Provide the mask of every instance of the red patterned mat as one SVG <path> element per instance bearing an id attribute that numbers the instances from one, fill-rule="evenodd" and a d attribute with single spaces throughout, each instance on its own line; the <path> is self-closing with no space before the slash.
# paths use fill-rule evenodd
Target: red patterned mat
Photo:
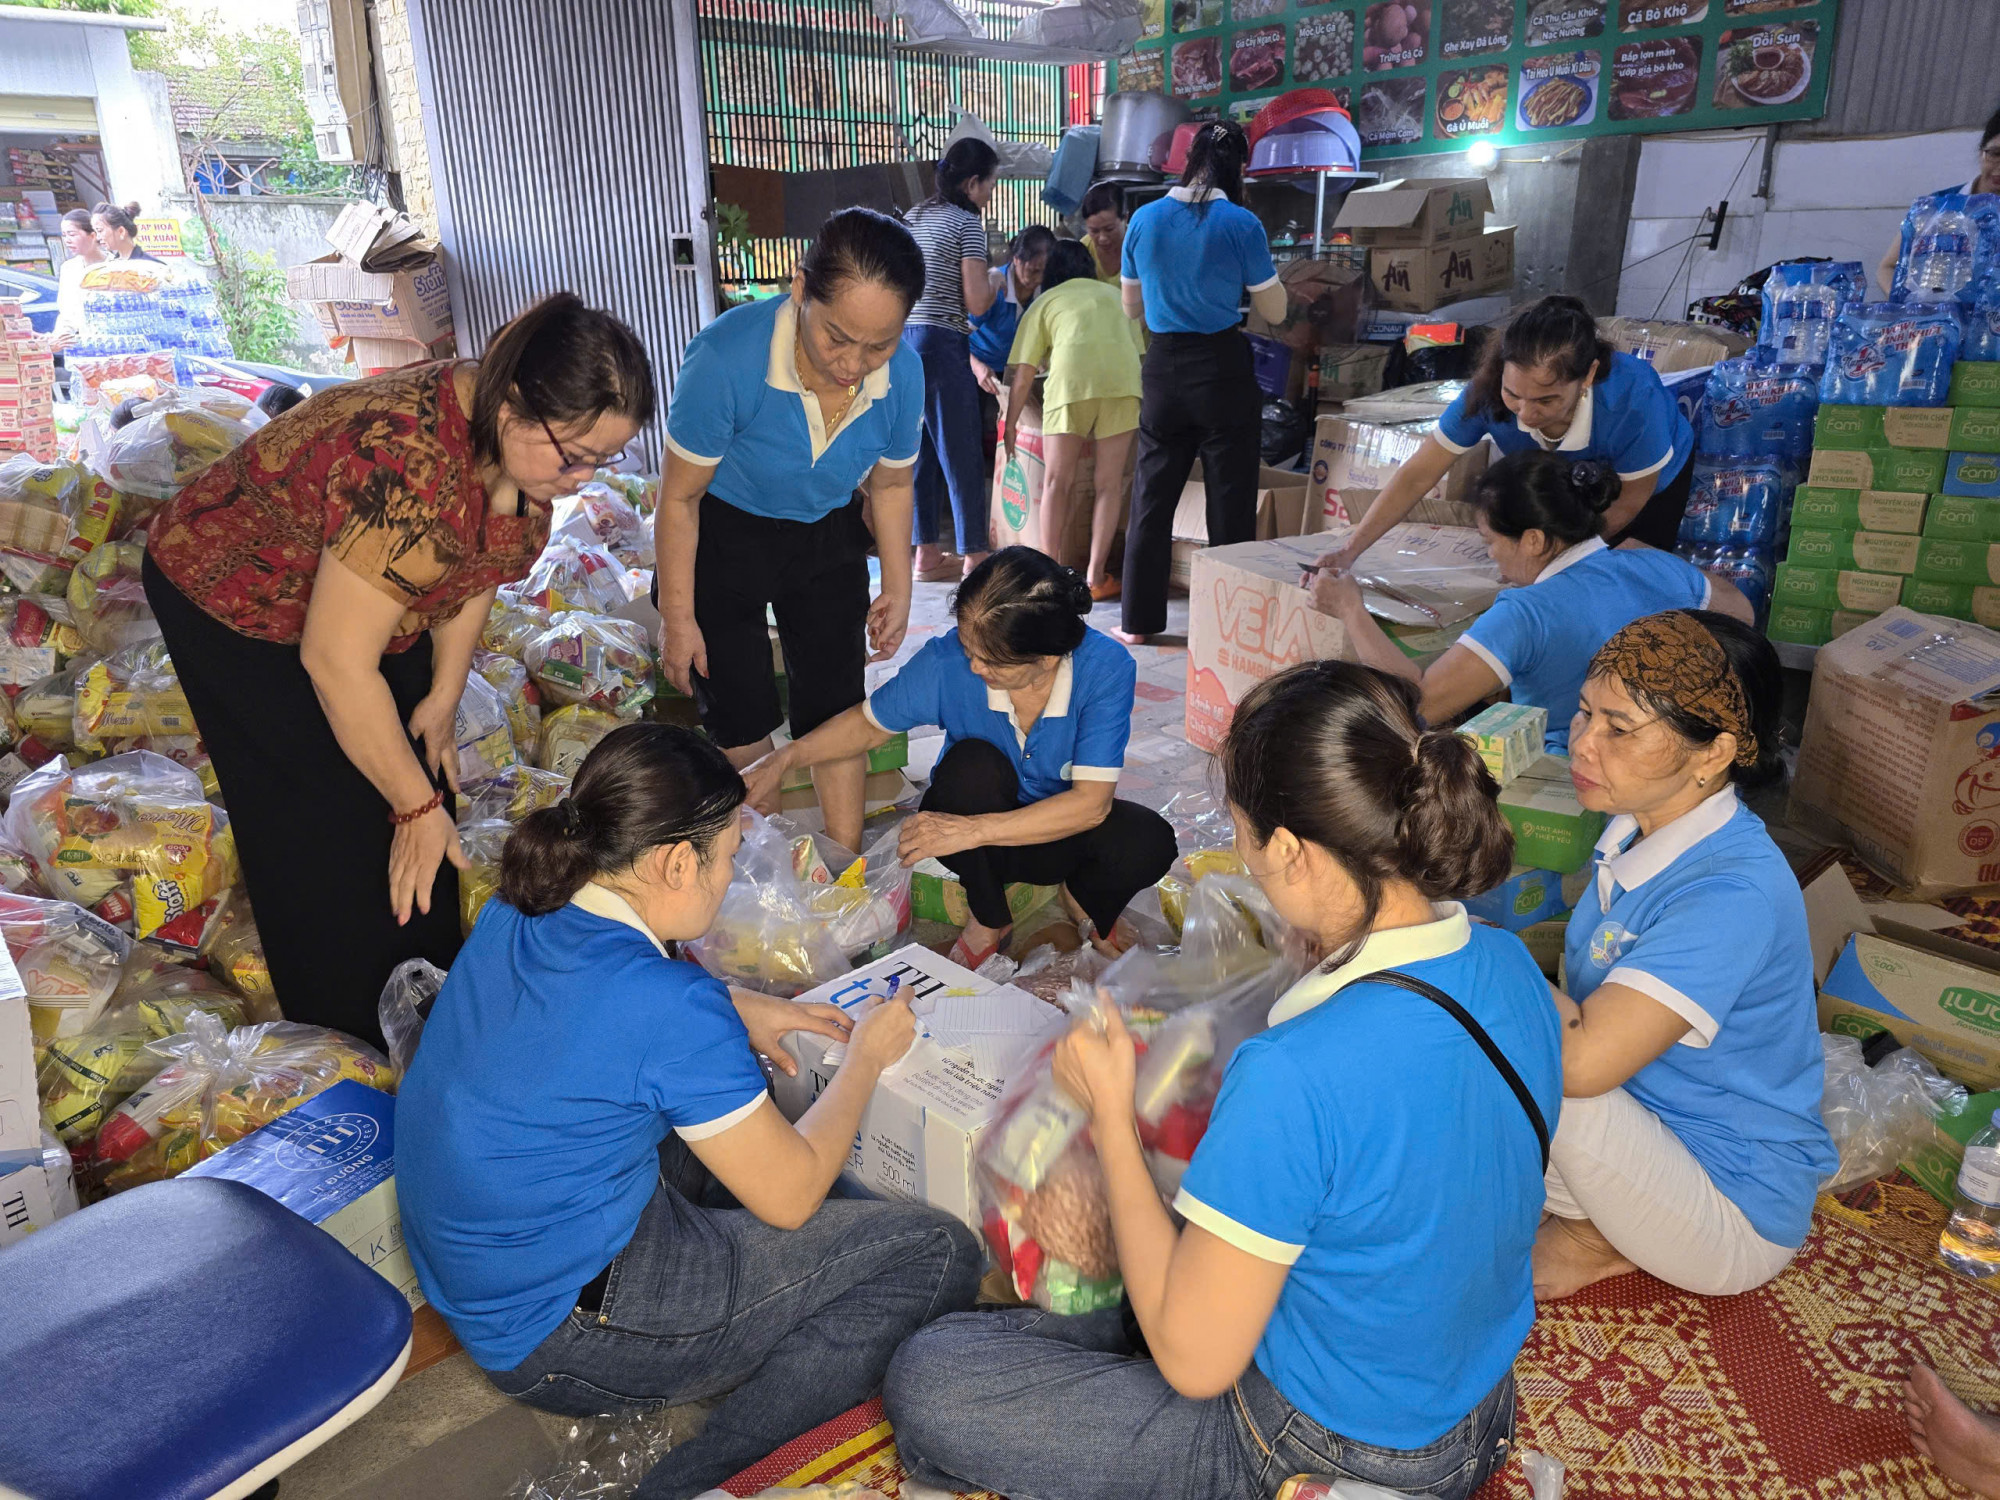
<path id="1" fill-rule="evenodd" d="M 1812 1237 L 1787 1272 L 1766 1288 L 1731 1300 L 1681 1294 L 1644 1275 L 1626 1276 L 1544 1309 L 1517 1365 L 1521 1445 L 1559 1457 L 1569 1469 L 1565 1500 L 1912 1500 L 1963 1494 L 1909 1448 L 1896 1392 L 1913 1358 L 1933 1364 L 1953 1389 L 1977 1407 L 2000 1408 L 2000 1289 L 1951 1276 L 1934 1257 L 1944 1210 L 1916 1187 L 1886 1182 L 1820 1202 Z M 900 1497 L 904 1478 L 880 1404 L 870 1402 L 796 1441 L 726 1486 L 739 1497 L 769 1487 L 854 1481 Z M 1517 1461 L 1483 1491 L 1482 1500 L 1528 1500 L 1530 1489 Z"/>
<path id="2" fill-rule="evenodd" d="M 1941 930 L 1941 935 L 2000 951 L 2000 896 L 1961 896 L 1941 898 L 1935 904 L 1961 918 L 1961 924 Z M 1842 855 L 1841 864 L 1856 892 L 1866 900 L 1877 901 L 1897 899 L 1897 892 L 1888 882 L 1852 855 Z"/>

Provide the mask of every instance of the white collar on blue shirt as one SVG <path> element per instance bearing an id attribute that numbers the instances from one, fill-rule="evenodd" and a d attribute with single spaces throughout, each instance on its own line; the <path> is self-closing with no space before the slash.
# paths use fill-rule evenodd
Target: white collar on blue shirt
<path id="1" fill-rule="evenodd" d="M 1626 813 L 1612 818 L 1597 843 L 1596 883 L 1600 909 L 1608 911 L 1614 887 L 1631 892 L 1659 874 L 1699 843 L 1722 829 L 1736 813 L 1739 803 L 1734 783 L 1725 783 L 1723 788 L 1680 817 L 1626 847 L 1638 831 L 1637 819 Z"/>
<path id="2" fill-rule="evenodd" d="M 796 304 L 787 296 L 776 311 L 765 382 L 772 388 L 799 396 L 808 425 L 814 463 L 821 457 L 839 432 L 852 425 L 873 403 L 886 397 L 891 386 L 888 361 L 865 377 L 837 428 L 828 433 L 817 397 L 806 389 L 797 371 L 795 356 L 798 336 Z"/>
<path id="3" fill-rule="evenodd" d="M 1594 403 L 1594 384 L 1585 384 L 1570 426 L 1560 440 L 1551 440 L 1538 430 L 1528 426 L 1516 419 L 1517 428 L 1529 436 L 1545 450 L 1568 452 L 1580 451 L 1588 447 L 1592 434 Z"/>
<path id="4" fill-rule="evenodd" d="M 1376 973 L 1446 956 L 1464 948 L 1470 939 L 1470 923 L 1462 904 L 1442 902 L 1433 905 L 1438 919 L 1428 923 L 1376 931 L 1367 938 L 1353 957 L 1329 972 L 1322 969 L 1311 972 L 1280 997 L 1269 1013 L 1268 1021 L 1273 1027 L 1316 1007 L 1347 986 Z"/>
<path id="5" fill-rule="evenodd" d="M 1535 582 L 1539 583 L 1555 576 L 1570 567 L 1601 551 L 1607 550 L 1607 543 L 1600 537 L 1594 537 L 1565 549 L 1547 564 L 1538 574 Z"/>
<path id="6" fill-rule="evenodd" d="M 1190 204 L 1196 204 L 1218 195 L 1217 189 L 1212 185 L 1191 186 L 1187 185 L 1179 185 L 1169 189 L 1167 196 L 1179 202 Z"/>
<path id="7" fill-rule="evenodd" d="M 620 895 L 604 886 L 589 881 L 570 900 L 570 904 L 592 915 L 628 926 L 644 935 L 664 958 L 669 956 L 661 940 L 644 922 L 633 907 Z"/>
<path id="8" fill-rule="evenodd" d="M 1073 686 L 1073 654 L 1061 657 L 1047 704 L 1040 715 L 1041 719 L 1066 717 L 1069 713 Z M 990 710 L 1004 714 L 1014 731 L 1019 747 L 1024 750 L 1027 736 L 1016 717 L 1011 696 L 1006 690 L 995 688 L 989 684 L 986 688 L 987 704 Z"/>

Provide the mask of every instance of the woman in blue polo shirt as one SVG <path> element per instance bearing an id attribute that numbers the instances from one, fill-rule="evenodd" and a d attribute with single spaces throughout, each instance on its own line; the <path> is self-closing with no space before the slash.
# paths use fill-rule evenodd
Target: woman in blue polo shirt
<path id="1" fill-rule="evenodd" d="M 1144 362 L 1138 449 L 1122 583 L 1122 639 L 1138 645 L 1166 628 L 1173 514 L 1198 456 L 1203 464 L 1209 541 L 1215 546 L 1254 539 L 1262 405 L 1248 342 L 1239 330 L 1246 290 L 1260 315 L 1277 322 L 1285 315 L 1285 298 L 1260 221 L 1240 204 L 1247 144 L 1240 126 L 1217 121 L 1196 132 L 1179 187 L 1135 212 L 1126 228 L 1121 251 L 1124 307 L 1150 334 Z"/>
<path id="2" fill-rule="evenodd" d="M 1087 585 L 1076 573 L 1033 549 L 1017 546 L 995 552 L 966 579 L 953 598 L 956 628 L 931 641 L 863 704 L 761 761 L 747 773 L 753 796 L 776 790 L 787 771 L 826 759 L 860 754 L 919 724 L 942 725 L 947 739 L 919 811 L 901 827 L 900 852 L 905 865 L 935 857 L 961 878 L 972 917 L 951 953 L 954 960 L 975 969 L 1006 941 L 1012 926 L 1004 888 L 1014 882 L 1061 886 L 1069 911 L 1103 952 L 1117 952 L 1131 940 L 1117 921 L 1134 895 L 1166 874 L 1176 855 L 1175 835 L 1159 813 L 1114 797 L 1130 732 L 1137 669 L 1128 651 L 1083 623 L 1093 604 Z"/>
<path id="3" fill-rule="evenodd" d="M 1633 539 L 1662 550 L 1673 550 L 1692 478 L 1693 429 L 1650 365 L 1603 342 L 1588 308 L 1574 297 L 1549 296 L 1520 313 L 1499 338 L 1489 341 L 1476 374 L 1412 456 L 1404 461 L 1342 546 L 1321 559 L 1323 565 L 1345 570 L 1443 478 L 1456 458 L 1489 436 L 1502 455 L 1545 450 L 1606 465 L 1619 479 L 1619 492 L 1606 510 L 1603 533 L 1612 545 Z"/>
<path id="4" fill-rule="evenodd" d="M 970 317 L 971 369 L 980 387 L 990 397 L 998 397 L 1005 376 L 1009 353 L 1021 316 L 1039 292 L 1048 255 L 1058 243 L 1054 231 L 1043 225 L 1028 225 L 1011 241 L 1007 262 L 988 273 L 995 300 L 985 313 Z M 997 409 L 993 428 L 997 431 Z"/>
<path id="5" fill-rule="evenodd" d="M 1554 997 L 1563 1018 L 1564 1106 L 1548 1173 L 1549 1214 L 1535 1249 L 1537 1296 L 1551 1300 L 1635 1267 L 1699 1295 L 1730 1295 L 1760 1286 L 1786 1267 L 1806 1237 L 1817 1187 L 1839 1162 L 1820 1115 L 1823 1069 L 1815 1006 L 1814 966 L 1802 894 L 1786 859 L 1737 792 L 1778 779 L 1781 670 L 1771 645 L 1746 624 L 1710 612 L 1674 611 L 1639 620 L 1612 637 L 1593 662 L 1571 738 L 1572 775 L 1583 806 L 1613 815 L 1598 845 L 1596 872 L 1569 921 L 1565 960 L 1569 995 Z"/>
<path id="6" fill-rule="evenodd" d="M 1293 1474 L 1332 1476 L 1447 1500 L 1471 1496 L 1506 1457 L 1515 1425 L 1512 1366 L 1534 1319 L 1529 1259 L 1543 1205 L 1543 1153 L 1561 1101 L 1560 1040 L 1544 977 L 1515 937 L 1471 922 L 1449 896 L 1503 879 L 1513 843 L 1476 752 L 1451 733 L 1424 730 L 1410 685 L 1349 662 L 1298 666 L 1251 690 L 1219 755 L 1241 855 L 1278 911 L 1332 956 L 1277 1001 L 1266 1030 L 1230 1057 L 1210 1124 L 1177 1191 L 1178 1231 L 1149 1176 L 1134 1114 L 1135 1044 L 1121 1021 L 1081 1022 L 1056 1050 L 1056 1081 L 1089 1110 L 1126 1292 L 1144 1346 L 1135 1348 L 1119 1310 L 1062 1318 L 1034 1308 L 954 1315 L 913 1336 L 894 1358 L 883 1395 L 906 1466 L 925 1485 L 1064 1500 L 1267 1500 Z M 1433 987 L 1457 1012 L 1396 980 Z"/>
<path id="7" fill-rule="evenodd" d="M 694 698 L 704 728 L 740 768 L 764 755 L 785 716 L 776 688 L 766 618 L 774 614 L 789 684 L 790 730 L 801 736 L 863 698 L 865 662 L 893 656 L 906 631 L 912 584 L 910 533 L 913 470 L 921 444 L 925 383 L 920 358 L 902 339 L 904 322 L 924 288 L 924 259 L 908 229 L 890 216 L 852 207 L 831 215 L 793 276 L 789 295 L 728 310 L 691 341 L 669 408 L 666 463 L 656 521 L 661 666 L 674 685 Z M 865 760 L 819 766 L 814 779 L 829 835 L 852 848 L 861 840 Z M 867 555 L 872 544 L 881 559 L 881 595 L 870 605 Z"/>
<path id="8" fill-rule="evenodd" d="M 1714 607 L 1750 624 L 1755 616 L 1749 601 L 1726 580 L 1713 579 L 1673 553 L 1636 545 L 1612 549 L 1603 541 L 1604 513 L 1618 493 L 1619 482 L 1606 465 L 1539 451 L 1507 456 L 1482 474 L 1474 489 L 1479 529 L 1508 589 L 1429 667 L 1421 668 L 1393 644 L 1365 607 L 1361 588 L 1350 574 L 1321 570 L 1307 580 L 1314 607 L 1342 619 L 1362 661 L 1420 684 L 1425 720 L 1438 724 L 1507 689 L 1514 702 L 1547 710 L 1546 747 L 1562 753 L 1591 659 L 1606 640 L 1631 621 L 1666 609 Z"/>
<path id="9" fill-rule="evenodd" d="M 666 948 L 704 933 L 730 884 L 744 784 L 723 755 L 692 730 L 647 723 L 617 729 L 589 754 L 564 800 L 523 820 L 504 850 L 498 899 L 487 904 L 436 1002 L 397 1102 L 397 1176 L 403 1228 L 422 1290 L 497 1389 L 544 1410 L 575 1417 L 720 1397 L 699 1437 L 677 1445 L 645 1481 L 644 1493 L 667 1500 L 696 1496 L 872 1393 L 900 1339 L 931 1318 L 972 1305 L 983 1261 L 976 1237 L 953 1218 L 920 1204 L 827 1200 L 879 1074 L 905 1052 L 915 1028 L 906 1004 L 890 1001 L 847 1029 L 834 1009 L 730 990 Z M 832 1082 L 794 1127 L 771 1103 L 757 1053 L 792 1072 L 781 1038 L 800 1029 L 846 1040 L 848 1056 Z M 718 1185 L 737 1201 L 714 1207 Z"/>

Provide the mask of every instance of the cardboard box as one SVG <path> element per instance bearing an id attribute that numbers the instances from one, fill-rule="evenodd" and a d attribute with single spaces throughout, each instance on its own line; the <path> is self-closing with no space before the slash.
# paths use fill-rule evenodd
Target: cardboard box
<path id="1" fill-rule="evenodd" d="M 47 1150 L 38 1149 L 32 1163 L 0 1169 L 0 1250 L 7 1247 L 77 1211 L 79 1206 L 69 1151 L 51 1134 L 46 1140 Z"/>
<path id="2" fill-rule="evenodd" d="M 395 1106 L 392 1096 L 353 1080 L 343 1080 L 192 1168 L 184 1175 L 237 1181 L 257 1189 L 327 1232 L 399 1290 L 414 1309 L 425 1302 L 404 1241 L 394 1179 Z"/>
<path id="3" fill-rule="evenodd" d="M 1041 501 L 1045 480 L 1045 451 L 1040 398 L 1031 397 L 1018 428 L 1016 453 L 1011 460 L 1003 444 L 995 451 L 990 529 L 993 546 L 1024 545 L 1041 549 Z M 1088 565 L 1095 498 L 1095 443 L 1085 446 L 1073 476 L 1058 560 L 1080 572 Z M 1122 479 L 1118 532 L 1121 537 L 1128 519 L 1137 441 L 1129 447 Z M 1120 554 L 1120 543 L 1115 538 L 1111 556 L 1114 575 Z M 1000 399 L 1002 423 L 1006 414 L 1007 392 L 1003 387 Z"/>
<path id="4" fill-rule="evenodd" d="M 1539 922 L 1516 933 L 1546 977 L 1553 983 L 1560 984 L 1568 924 L 1566 918 Z"/>
<path id="5" fill-rule="evenodd" d="M 1775 602 L 1771 605 L 1765 633 L 1770 640 L 1812 646 L 1824 645 L 1853 629 L 1872 622 L 1880 612 L 1818 608 L 1802 604 Z"/>
<path id="6" fill-rule="evenodd" d="M 970 911 L 960 878 L 937 860 L 927 858 L 912 868 L 911 901 L 913 917 L 963 928 L 970 919 Z M 1010 914 L 1017 923 L 1057 896 L 1057 888 L 1016 883 L 1005 887 Z"/>
<path id="7" fill-rule="evenodd" d="M 1490 891 L 1465 899 L 1463 903 L 1469 915 L 1510 931 L 1519 932 L 1538 923 L 1559 920 L 1570 910 L 1570 904 L 1565 898 L 1562 878 L 1558 873 L 1516 864 L 1504 883 Z"/>
<path id="8" fill-rule="evenodd" d="M 328 257 L 291 268 L 287 274 L 287 292 L 296 299 L 312 303 L 322 328 L 348 336 L 429 344 L 449 335 L 453 327 L 448 284 L 443 259 L 435 256 L 385 272 L 368 271 L 338 257 Z"/>
<path id="9" fill-rule="evenodd" d="M 1819 1009 L 1822 1030 L 1863 1037 L 1884 1029 L 1931 1060 L 1946 1075 L 1980 1089 L 2000 1085 L 2000 968 L 1965 962 L 1881 935 L 1858 932 L 1851 937 L 1820 988 Z"/>
<path id="10" fill-rule="evenodd" d="M 1961 361 L 1954 365 L 1948 400 L 1951 407 L 2000 408 L 2000 363 Z"/>
<path id="11" fill-rule="evenodd" d="M 1297 536 L 1303 533 L 1309 481 L 1306 473 L 1263 466 L 1259 470 L 1256 512 L 1256 540 L 1266 540 L 1282 536 Z M 1184 489 L 1173 518 L 1173 540 L 1169 584 L 1184 591 L 1190 586 L 1193 555 L 1208 546 L 1207 491 L 1198 462 L 1192 479 Z"/>
<path id="12" fill-rule="evenodd" d="M 26 1165 L 39 1159 L 42 1131 L 32 1025 L 25 991 L 10 953 L 0 965 L 0 1170 L 5 1170 L 5 1164 Z"/>
<path id="13" fill-rule="evenodd" d="M 1983 586 L 2000 583 L 2000 544 L 1926 536 L 1920 539 L 1914 576 L 1927 581 Z"/>
<path id="14" fill-rule="evenodd" d="M 1836 489 L 1802 484 L 1795 491 L 1790 520 L 1792 526 L 1823 530 L 1848 531 L 1862 530 L 1911 534 L 1925 532 L 1928 496 L 1920 492 Z"/>
<path id="15" fill-rule="evenodd" d="M 1287 262 L 1280 270 L 1280 279 L 1288 300 L 1284 321 L 1272 324 L 1252 309 L 1243 326 L 1247 334 L 1274 339 L 1308 360 L 1324 345 L 1350 343 L 1355 337 L 1364 298 L 1364 276 L 1352 266 L 1330 260 L 1304 258 Z M 1294 369 L 1302 381 L 1303 370 Z"/>
<path id="16" fill-rule="evenodd" d="M 864 781 L 864 816 L 873 816 L 890 809 L 913 794 L 915 790 L 899 768 L 869 774 Z M 819 807 L 816 791 L 808 778 L 804 785 L 781 789 L 779 804 L 781 811 L 794 813 Z"/>
<path id="17" fill-rule="evenodd" d="M 1789 806 L 1789 822 L 1834 842 L 1846 842 L 1895 883 L 1924 897 L 2000 885 L 2000 709 L 1988 700 L 2000 690 L 2000 635 L 1975 624 L 1949 621 L 1899 607 L 1824 647 L 1818 654 Z"/>
<path id="18" fill-rule="evenodd" d="M 406 215 L 373 202 L 354 202 L 343 210 L 326 232 L 326 242 L 347 259 L 368 270 L 383 270 L 437 255 L 438 242 L 426 236 L 422 228 Z"/>
<path id="19" fill-rule="evenodd" d="M 2000 454 L 1990 453 L 1953 451 L 1949 456 L 1941 487 L 1945 495 L 1987 498 L 2000 498 Z"/>
<path id="20" fill-rule="evenodd" d="M 1905 580 L 1900 601 L 1902 605 L 1917 612 L 1976 622 L 1990 629 L 2000 629 L 2000 588 L 1945 583 L 1915 578 Z"/>
<path id="21" fill-rule="evenodd" d="M 1825 404 L 1819 407 L 1815 420 L 1814 447 L 1849 451 L 1886 448 L 1918 449 L 1944 449 L 1950 447 L 1951 413 L 1948 408 L 1896 407 Z"/>
<path id="22" fill-rule="evenodd" d="M 1373 395 L 1382 390 L 1390 349 L 1385 345 L 1344 343 L 1322 347 L 1319 356 L 1318 398 L 1321 403 L 1343 402 Z"/>
<path id="23" fill-rule="evenodd" d="M 1616 349 L 1645 361 L 1661 374 L 1705 369 L 1721 361 L 1743 355 L 1751 345 L 1750 339 L 1718 327 L 1673 321 L 1609 317 L 1597 319 L 1600 335 Z"/>
<path id="24" fill-rule="evenodd" d="M 1916 572 L 1922 538 L 1914 534 L 1859 531 L 1823 531 L 1794 525 L 1785 562 L 1811 567 L 1858 570 L 1864 572 L 1906 575 Z"/>
<path id="25" fill-rule="evenodd" d="M 1923 532 L 1925 536 L 1977 542 L 2000 542 L 2000 499 L 1940 495 L 1931 498 L 1927 507 Z"/>
<path id="26" fill-rule="evenodd" d="M 1606 821 L 1604 814 L 1582 808 L 1570 779 L 1568 757 L 1545 755 L 1520 778 L 1500 792 L 1498 806 L 1515 833 L 1516 863 L 1566 876 L 1589 863 Z"/>
<path id="27" fill-rule="evenodd" d="M 1186 738 L 1198 749 L 1213 751 L 1220 745 L 1237 704 L 1254 683 L 1305 660 L 1354 659 L 1345 628 L 1338 619 L 1313 609 L 1299 582 L 1303 568 L 1326 550 L 1327 537 L 1277 539 L 1201 550 L 1194 559 L 1189 618 L 1190 667 L 1186 703 Z M 1358 574 L 1390 580 L 1398 590 L 1423 601 L 1440 619 L 1369 593 L 1369 605 L 1400 649 L 1421 663 L 1445 651 L 1498 593 L 1498 574 L 1476 530 L 1403 524 L 1393 528 L 1359 560 Z"/>
<path id="28" fill-rule="evenodd" d="M 1435 429 L 1435 422 L 1377 423 L 1338 413 L 1317 417 L 1304 529 L 1308 534 L 1357 524 L 1398 467 L 1420 447 L 1425 436 Z M 1473 485 L 1491 460 L 1491 444 L 1483 440 L 1455 460 L 1445 476 L 1420 499 L 1407 520 L 1414 523 L 1471 527 L 1477 518 L 1470 501 Z"/>
<path id="29" fill-rule="evenodd" d="M 887 1197 L 925 1202 L 955 1216 L 977 1232 L 981 1219 L 975 1154 L 1013 1071 L 1068 1026 L 1065 1013 L 1012 986 L 999 986 L 914 944 L 797 997 L 800 1003 L 828 1003 L 853 1012 L 884 991 L 892 976 L 921 1012 L 928 1036 L 920 1036 L 908 1056 L 878 1083 L 864 1111 L 847 1167 L 847 1174 L 868 1191 Z M 773 1097 L 789 1119 L 797 1120 L 831 1081 L 838 1065 L 827 1064 L 828 1038 L 802 1032 L 789 1034 L 784 1044 L 799 1066 L 798 1076 L 774 1075 Z"/>
<path id="30" fill-rule="evenodd" d="M 1344 197 L 1333 227 L 1350 230 L 1354 243 L 1367 246 L 1425 248 L 1480 235 L 1493 206 L 1489 184 L 1483 177 L 1397 179 L 1354 189 Z"/>
<path id="31" fill-rule="evenodd" d="M 1477 748 L 1488 770 L 1503 788 L 1526 772 L 1544 754 L 1547 728 L 1547 710 L 1541 707 L 1505 702 L 1492 704 L 1460 726 L 1457 733 Z"/>
<path id="32" fill-rule="evenodd" d="M 1787 604 L 1822 610 L 1851 610 L 1877 614 L 1902 602 L 1903 575 L 1824 569 L 1786 562 L 1778 565 L 1772 596 L 1773 604 Z"/>
<path id="33" fill-rule="evenodd" d="M 1941 488 L 1944 477 L 1946 454 L 1933 450 L 1912 450 L 1881 448 L 1862 450 L 1828 449 L 1814 448 L 1807 481 L 1811 485 L 1845 489 L 1936 493 Z"/>
<path id="34" fill-rule="evenodd" d="M 1952 411 L 1948 445 L 1953 451 L 1991 453 L 2000 452 L 2000 409 L 1967 406 Z"/>
<path id="35" fill-rule="evenodd" d="M 900 732 L 867 754 L 867 775 L 872 776 L 901 771 L 909 765 L 909 740 L 907 732 Z M 809 790 L 812 786 L 811 767 L 794 767 L 781 782 L 781 791 Z M 774 744 L 781 746 L 789 742 L 792 737 L 783 729 L 773 734 Z"/>
<path id="36" fill-rule="evenodd" d="M 1933 1123 L 1931 1135 L 1905 1151 L 1897 1164 L 1940 1203 L 1953 1206 L 1957 1179 L 1968 1142 L 2000 1109 L 2000 1091 L 1967 1095 L 1962 1101 L 1947 1102 L 1941 1115 Z"/>
<path id="37" fill-rule="evenodd" d="M 448 334 L 435 343 L 426 345 L 400 339 L 346 338 L 346 344 L 352 361 L 362 375 L 404 368 L 409 366 L 454 358 L 455 348 L 452 337 Z"/>
<path id="38" fill-rule="evenodd" d="M 1515 227 L 1490 227 L 1475 238 L 1452 241 L 1427 248 L 1371 248 L 1368 255 L 1369 276 L 1378 301 L 1388 308 L 1420 312 L 1431 311 L 1457 300 L 1512 287 L 1515 273 Z"/>

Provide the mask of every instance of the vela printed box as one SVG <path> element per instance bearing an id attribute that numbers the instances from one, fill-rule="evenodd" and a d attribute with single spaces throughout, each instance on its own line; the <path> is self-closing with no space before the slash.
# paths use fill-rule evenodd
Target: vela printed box
<path id="1" fill-rule="evenodd" d="M 909 1054 L 878 1082 L 865 1108 L 846 1171 L 861 1187 L 880 1196 L 930 1203 L 978 1231 L 981 1223 L 976 1154 L 1013 1071 L 1068 1025 L 1064 1012 L 1011 985 L 999 985 L 914 944 L 797 997 L 799 1003 L 828 1003 L 856 1013 L 895 983 L 918 1013 L 921 1031 Z M 793 1032 L 783 1043 L 798 1067 L 797 1077 L 774 1074 L 773 1096 L 786 1118 L 797 1121 L 834 1078 L 838 1065 L 827 1062 L 828 1038 Z"/>

